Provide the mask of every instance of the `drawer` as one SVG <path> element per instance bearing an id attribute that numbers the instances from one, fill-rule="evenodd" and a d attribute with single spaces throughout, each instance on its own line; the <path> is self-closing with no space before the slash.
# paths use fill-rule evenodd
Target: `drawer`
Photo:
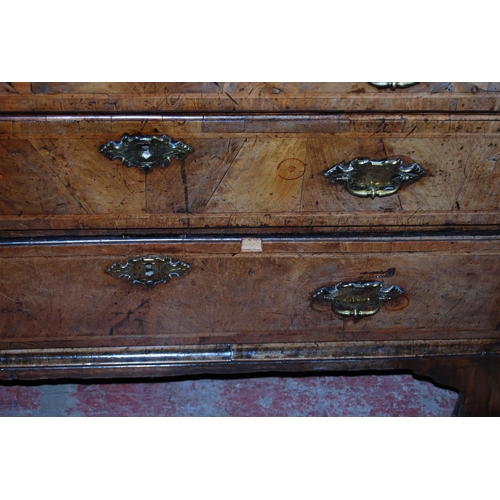
<path id="1" fill-rule="evenodd" d="M 153 83 L 109 83 L 83 83 L 40 82 L 36 83 L 0 83 L 0 108 L 9 112 L 104 112 L 114 114 L 130 112 L 249 112 L 360 111 L 442 111 L 447 112 L 480 111 L 489 112 L 498 110 L 500 84 L 475 82 L 459 83 L 421 83 L 403 87 L 399 83 L 392 91 L 392 84 L 374 86 L 368 83 L 344 83 L 340 82 L 316 83 L 273 82 L 267 83 Z"/>
<path id="2" fill-rule="evenodd" d="M 0 248 L 0 349 L 95 348 L 111 347 L 205 345 L 242 343 L 369 342 L 462 339 L 494 339 L 500 336 L 500 259 L 500 236 L 434 238 L 430 237 L 359 238 L 355 240 L 331 237 L 318 239 L 302 238 L 279 239 L 203 238 L 112 239 L 60 241 L 2 241 Z M 328 297 L 324 291 L 361 284 L 363 288 L 338 303 Z M 170 281 L 149 286 L 140 282 L 162 279 L 170 275 Z M 353 304 L 358 308 L 358 314 L 341 312 Z"/>
<path id="3" fill-rule="evenodd" d="M 168 117 L 155 115 L 141 117 L 2 117 L 0 121 L 0 231 L 103 229 L 122 230 L 132 228 L 186 230 L 205 228 L 282 228 L 351 231 L 382 229 L 386 230 L 480 226 L 493 229 L 499 225 L 500 143 L 498 134 L 500 120 L 485 116 L 453 118 L 433 115 L 396 117 L 371 115 L 245 116 L 202 116 Z M 361 159 L 373 160 L 371 168 L 380 160 L 400 161 L 403 169 L 416 163 L 426 174 L 409 182 L 403 181 L 390 196 L 360 197 L 347 189 L 345 182 L 334 181 L 323 174 L 333 167 Z M 140 153 L 146 163 L 160 155 L 153 147 L 168 150 L 172 162 L 164 168 L 156 166 L 147 173 L 137 167 L 124 166 Z M 115 151 L 120 143 L 133 143 L 123 160 L 107 158 L 99 149 L 112 142 Z M 401 170 L 393 170 L 387 176 L 400 176 Z"/>

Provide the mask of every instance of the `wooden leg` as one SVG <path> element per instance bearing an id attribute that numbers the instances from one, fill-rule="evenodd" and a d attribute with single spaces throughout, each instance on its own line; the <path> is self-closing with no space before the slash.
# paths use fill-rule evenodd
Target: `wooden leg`
<path id="1" fill-rule="evenodd" d="M 454 416 L 500 416 L 500 360 L 494 358 L 481 363 L 480 361 L 476 362 L 467 370 L 465 375 L 466 381 L 464 389 L 460 394 L 457 404 L 454 411 Z"/>
<path id="2" fill-rule="evenodd" d="M 458 389 L 460 393 L 453 415 L 458 416 L 500 416 L 500 356 L 484 356 L 469 358 L 427 359 L 416 365 L 413 369 L 415 373 L 431 378 L 438 383 Z"/>

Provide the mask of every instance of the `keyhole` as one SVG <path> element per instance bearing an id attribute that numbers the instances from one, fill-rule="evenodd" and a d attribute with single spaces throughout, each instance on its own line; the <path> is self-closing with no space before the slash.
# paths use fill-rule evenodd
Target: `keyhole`
<path id="1" fill-rule="evenodd" d="M 146 266 L 146 270 L 145 274 L 146 276 L 151 277 L 154 273 L 151 263 L 147 263 Z"/>
<path id="2" fill-rule="evenodd" d="M 140 153 L 143 158 L 147 160 L 149 158 L 153 155 L 152 154 L 150 151 L 149 145 L 142 145 L 142 152 Z"/>

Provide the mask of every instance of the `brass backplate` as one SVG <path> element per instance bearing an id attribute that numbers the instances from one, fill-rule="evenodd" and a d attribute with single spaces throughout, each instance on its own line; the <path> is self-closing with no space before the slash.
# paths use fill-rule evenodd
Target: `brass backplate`
<path id="1" fill-rule="evenodd" d="M 390 88 L 391 90 L 395 90 L 398 88 L 406 88 L 411 87 L 415 85 L 419 82 L 369 82 L 371 85 L 381 89 L 385 89 Z"/>
<path id="2" fill-rule="evenodd" d="M 323 174 L 333 183 L 343 183 L 350 194 L 360 197 L 383 197 L 395 194 L 399 189 L 403 182 L 411 183 L 416 181 L 425 175 L 425 171 L 419 164 L 412 162 L 409 163 L 400 158 L 380 160 L 374 160 L 363 158 L 356 158 L 350 161 L 344 162 L 334 166 Z"/>
<path id="3" fill-rule="evenodd" d="M 158 256 L 154 257 L 139 257 L 129 258 L 123 265 L 118 262 L 111 265 L 105 272 L 116 278 L 125 278 L 133 284 L 141 284 L 149 288 L 161 283 L 167 283 L 174 277 L 180 277 L 188 273 L 191 269 L 190 265 L 181 261 L 174 261 L 171 257 L 165 256 Z"/>
<path id="4" fill-rule="evenodd" d="M 327 301 L 331 303 L 332 311 L 336 314 L 343 317 L 353 317 L 355 319 L 376 314 L 384 303 L 388 301 L 402 296 L 404 292 L 399 286 L 393 285 L 386 287 L 380 282 L 360 281 L 362 282 L 340 282 L 330 287 L 324 287 L 317 290 L 312 294 L 312 299 L 319 301 Z"/>
<path id="5" fill-rule="evenodd" d="M 112 160 L 119 158 L 125 166 L 130 167 L 134 166 L 138 168 L 146 174 L 152 171 L 153 168 L 159 166 L 163 168 L 167 167 L 171 162 L 172 158 L 182 161 L 187 155 L 193 151 L 193 148 L 181 141 L 173 142 L 172 138 L 167 135 L 159 136 L 146 136 L 134 135 L 130 136 L 125 134 L 119 142 L 111 141 L 104 145 L 99 149 L 100 153 Z"/>

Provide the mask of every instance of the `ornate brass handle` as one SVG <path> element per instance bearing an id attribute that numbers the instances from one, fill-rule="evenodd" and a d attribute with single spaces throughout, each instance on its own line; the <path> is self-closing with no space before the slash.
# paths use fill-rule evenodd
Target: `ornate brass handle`
<path id="1" fill-rule="evenodd" d="M 407 164 L 401 158 L 381 160 L 373 160 L 361 158 L 357 158 L 351 161 L 340 163 L 327 170 L 324 174 L 333 183 L 344 183 L 349 193 L 356 196 L 363 197 L 371 197 L 371 198 L 388 196 L 396 193 L 403 182 L 412 183 L 424 176 L 426 172 L 421 166 L 416 163 Z"/>
<path id="2" fill-rule="evenodd" d="M 159 256 L 155 257 L 139 257 L 129 258 L 123 265 L 118 262 L 111 265 L 105 272 L 116 278 L 125 278 L 133 284 L 142 284 L 149 288 L 161 283 L 167 283 L 174 277 L 180 277 L 188 273 L 192 267 L 188 264 L 181 261 L 174 261 L 171 257 L 165 256 Z"/>
<path id="3" fill-rule="evenodd" d="M 181 141 L 173 142 L 172 138 L 167 135 L 159 136 L 142 136 L 136 135 L 130 136 L 125 133 L 119 142 L 111 141 L 104 145 L 99 149 L 100 153 L 112 160 L 119 158 L 125 166 L 129 167 L 133 166 L 137 167 L 145 174 L 151 172 L 154 167 L 159 166 L 163 168 L 167 167 L 171 163 L 172 157 L 182 161 L 187 155 L 193 151 L 193 148 Z"/>
<path id="4" fill-rule="evenodd" d="M 391 88 L 389 89 L 394 90 L 397 88 L 405 88 L 417 85 L 418 82 L 368 82 L 373 86 L 384 89 L 387 88 Z"/>
<path id="5" fill-rule="evenodd" d="M 399 297 L 403 295 L 404 291 L 395 284 L 385 288 L 381 282 L 340 282 L 331 287 L 324 287 L 315 291 L 312 296 L 313 300 L 329 301 L 334 313 L 343 317 L 350 317 L 359 318 L 373 315 L 377 313 L 385 302 Z"/>

